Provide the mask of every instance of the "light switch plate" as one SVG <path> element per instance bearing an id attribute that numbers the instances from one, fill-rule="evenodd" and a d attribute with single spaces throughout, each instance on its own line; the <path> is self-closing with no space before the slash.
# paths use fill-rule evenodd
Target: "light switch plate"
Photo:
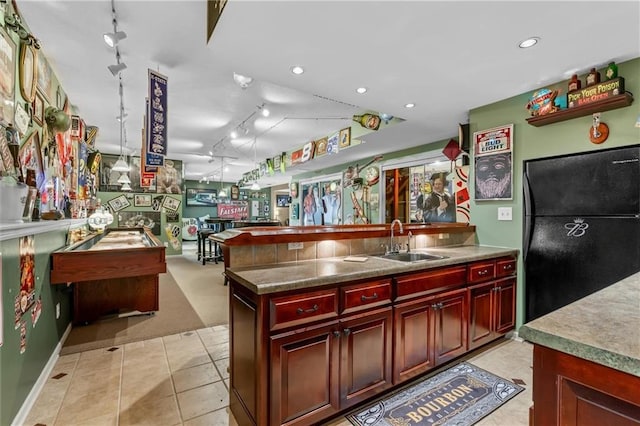
<path id="1" fill-rule="evenodd" d="M 499 207 L 498 210 L 498 220 L 505 221 L 511 221 L 512 219 L 512 208 L 510 207 Z"/>

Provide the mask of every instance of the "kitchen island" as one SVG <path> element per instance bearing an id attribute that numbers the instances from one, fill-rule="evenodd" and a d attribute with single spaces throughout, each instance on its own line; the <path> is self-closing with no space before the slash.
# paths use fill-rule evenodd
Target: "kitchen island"
<path id="1" fill-rule="evenodd" d="M 515 325 L 516 261 L 517 249 L 463 245 L 414 248 L 412 241 L 412 251 L 441 255 L 442 259 L 417 262 L 403 262 L 385 259 L 378 255 L 380 244 L 388 242 L 388 226 L 381 225 L 364 231 L 373 241 L 358 242 L 354 232 L 349 232 L 351 253 L 346 256 L 323 257 L 326 233 L 320 230 L 310 232 L 278 230 L 283 235 L 297 234 L 290 241 L 301 240 L 310 245 L 316 259 L 276 262 L 287 255 L 286 246 L 268 233 L 273 231 L 250 231 L 236 238 L 246 243 L 234 253 L 245 253 L 246 258 L 231 257 L 226 272 L 230 285 L 230 407 L 239 425 L 304 425 L 317 424 L 337 415 L 374 396 L 393 389 L 509 332 Z M 219 237 L 221 243 L 233 248 L 233 235 L 226 239 Z M 249 243 L 263 238 L 263 249 Z M 259 264 L 258 258 L 271 259 L 270 263 Z M 313 233 L 320 236 L 317 241 L 311 241 Z M 340 248 L 335 240 L 334 253 Z M 341 231 L 335 230 L 331 239 Z"/>
<path id="2" fill-rule="evenodd" d="M 519 336 L 534 343 L 533 388 L 533 406 L 530 412 L 530 425 L 579 425 L 592 424 L 639 425 L 640 419 L 640 273 L 636 273 L 600 291 L 523 325 L 519 330 Z"/>

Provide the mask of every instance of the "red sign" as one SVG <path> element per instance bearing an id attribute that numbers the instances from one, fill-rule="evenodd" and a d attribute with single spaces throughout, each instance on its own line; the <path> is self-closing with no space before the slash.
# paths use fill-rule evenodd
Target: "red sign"
<path id="1" fill-rule="evenodd" d="M 248 217 L 248 206 L 246 203 L 240 204 L 223 204 L 219 203 L 217 206 L 218 217 L 225 219 L 229 219 L 240 220 Z"/>

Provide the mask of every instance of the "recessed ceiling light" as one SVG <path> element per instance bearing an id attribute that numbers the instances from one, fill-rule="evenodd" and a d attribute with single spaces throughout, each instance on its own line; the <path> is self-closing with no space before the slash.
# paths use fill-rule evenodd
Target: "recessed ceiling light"
<path id="1" fill-rule="evenodd" d="M 294 74 L 299 75 L 304 73 L 304 69 L 300 66 L 295 66 L 291 67 L 291 72 Z"/>
<path id="2" fill-rule="evenodd" d="M 367 92 L 367 88 L 365 87 L 360 87 L 356 89 L 356 92 L 360 94 L 363 94 Z"/>
<path id="3" fill-rule="evenodd" d="M 406 105 L 405 103 L 405 108 L 411 108 L 415 107 L 415 104 L 413 103 L 407 103 Z"/>
<path id="4" fill-rule="evenodd" d="M 540 41 L 540 37 L 530 37 L 520 42 L 518 45 L 521 48 L 529 48 L 535 45 Z"/>

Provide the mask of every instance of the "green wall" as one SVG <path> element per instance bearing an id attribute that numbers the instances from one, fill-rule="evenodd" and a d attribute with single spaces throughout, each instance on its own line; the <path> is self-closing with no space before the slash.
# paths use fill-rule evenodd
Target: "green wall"
<path id="1" fill-rule="evenodd" d="M 54 351 L 71 320 L 71 291 L 64 285 L 50 285 L 49 277 L 50 263 L 50 253 L 65 245 L 68 226 L 60 230 L 34 235 L 35 257 L 35 300 L 42 299 L 41 314 L 34 327 L 30 313 L 33 306 L 21 317 L 26 324 L 26 347 L 24 353 L 20 353 L 21 340 L 20 327 L 15 328 L 16 319 L 14 301 L 20 289 L 20 272 L 19 239 L 0 241 L 0 253 L 2 253 L 2 277 L 1 286 L 2 296 L 3 344 L 0 350 L 0 424 L 7 425 L 12 422 Z M 55 305 L 60 302 L 61 314 L 59 319 L 55 320 Z"/>
<path id="2" fill-rule="evenodd" d="M 530 116 L 525 106 L 532 92 L 474 109 L 470 111 L 470 133 L 506 124 L 514 123 L 513 170 L 513 201 L 485 201 L 475 202 L 472 196 L 471 207 L 471 223 L 476 225 L 477 243 L 484 245 L 513 247 L 522 250 L 523 204 L 523 194 L 522 177 L 524 160 L 636 144 L 640 142 L 640 128 L 634 126 L 640 112 L 640 102 L 636 99 L 631 106 L 601 113 L 601 121 L 606 123 L 610 130 L 609 138 L 600 145 L 593 144 L 589 141 L 588 134 L 592 121 L 591 115 L 539 127 L 534 127 L 525 121 Z M 619 76 L 624 77 L 626 90 L 640 96 L 640 58 L 619 64 Z M 522 325 L 524 317 L 524 272 L 521 256 L 518 263 L 518 287 L 517 326 Z M 497 221 L 497 207 L 513 207 L 513 221 Z M 548 87 L 560 89 L 562 94 L 566 94 L 567 80 Z M 469 190 L 472 195 L 475 190 L 472 162 L 469 183 Z M 584 82 L 584 75 L 579 76 Z"/>

